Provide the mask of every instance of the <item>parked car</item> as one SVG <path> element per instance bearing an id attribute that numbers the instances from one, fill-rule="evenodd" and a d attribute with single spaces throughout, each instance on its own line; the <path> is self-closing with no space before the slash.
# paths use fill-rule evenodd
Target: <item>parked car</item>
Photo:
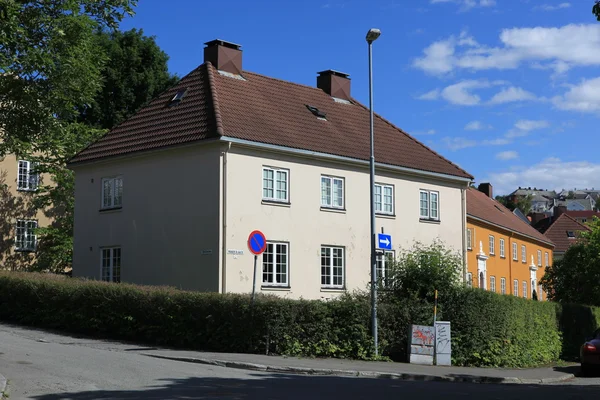
<path id="1" fill-rule="evenodd" d="M 581 346 L 580 351 L 581 371 L 583 375 L 587 375 L 592 368 L 600 367 L 600 329 L 597 329 L 591 337 L 587 338 L 585 343 Z"/>

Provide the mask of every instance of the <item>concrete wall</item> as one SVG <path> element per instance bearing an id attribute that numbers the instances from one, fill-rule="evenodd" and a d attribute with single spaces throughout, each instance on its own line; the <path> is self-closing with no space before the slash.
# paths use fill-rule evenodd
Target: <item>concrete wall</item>
<path id="1" fill-rule="evenodd" d="M 250 292 L 252 288 L 253 258 L 247 248 L 247 236 L 254 229 L 262 230 L 268 240 L 289 242 L 290 288 L 261 287 L 261 259 L 259 257 L 258 290 L 292 298 L 329 298 L 343 291 L 321 289 L 320 252 L 321 245 L 343 246 L 345 250 L 345 289 L 365 289 L 370 278 L 370 252 L 369 173 L 368 168 L 340 164 L 273 153 L 261 152 L 233 145 L 227 155 L 226 182 L 226 223 L 224 245 L 225 292 Z M 394 250 L 412 245 L 414 240 L 430 243 L 437 237 L 457 251 L 462 252 L 464 226 L 461 211 L 461 188 L 466 188 L 466 183 L 447 183 L 430 179 L 392 173 L 377 172 L 376 182 L 394 185 L 395 216 L 377 216 L 376 229 L 392 235 Z M 262 201 L 262 166 L 289 168 L 289 204 L 274 205 Z M 321 174 L 343 177 L 345 181 L 345 211 L 334 211 L 321 209 Z M 419 189 L 439 190 L 440 223 L 421 222 L 419 216 Z"/>
<path id="2" fill-rule="evenodd" d="M 15 252 L 15 230 L 17 219 L 37 220 L 39 228 L 51 225 L 53 218 L 53 210 L 35 210 L 32 204 L 32 200 L 35 192 L 21 191 L 17 190 L 18 162 L 20 158 L 10 153 L 0 160 L 0 268 L 15 270 L 25 268 L 34 262 L 35 253 L 31 252 Z M 43 185 L 51 184 L 51 178 L 46 174 L 41 174 L 39 184 Z"/>
<path id="3" fill-rule="evenodd" d="M 527 298 L 531 298 L 532 294 L 530 285 L 531 273 L 530 267 L 532 255 L 537 268 L 536 275 L 536 289 L 539 299 L 539 281 L 545 273 L 546 263 L 545 254 L 548 254 L 548 264 L 552 263 L 553 257 L 552 246 L 546 245 L 510 231 L 491 226 L 479 221 L 467 218 L 467 227 L 472 233 L 472 249 L 468 249 L 467 260 L 468 272 L 472 274 L 472 286 L 479 287 L 477 255 L 480 251 L 480 241 L 484 252 L 487 257 L 486 264 L 485 288 L 490 291 L 490 278 L 494 275 L 496 282 L 496 292 L 501 293 L 501 278 L 506 278 L 506 294 L 515 294 L 513 289 L 514 280 L 518 280 L 518 297 L 523 297 L 522 288 L 523 281 L 528 282 Z M 494 235 L 495 243 L 495 254 L 490 254 L 490 235 Z M 500 251 L 500 238 L 505 240 L 505 256 L 501 258 Z M 517 243 L 517 260 L 513 260 L 513 243 Z M 526 262 L 522 262 L 522 245 L 526 245 Z M 538 266 L 537 253 L 539 249 L 542 253 L 542 264 Z M 542 293 L 542 300 L 546 300 L 546 293 Z"/>
<path id="4" fill-rule="evenodd" d="M 168 285 L 190 290 L 215 291 L 219 289 L 219 177 L 219 145 L 206 144 L 196 146 L 162 151 L 140 156 L 75 167 L 76 181 L 74 264 L 73 275 L 99 279 L 101 269 L 100 248 L 110 246 L 121 246 L 122 257 L 121 281 L 139 284 Z M 101 212 L 101 178 L 119 175 L 123 177 L 123 204 L 121 209 Z"/>

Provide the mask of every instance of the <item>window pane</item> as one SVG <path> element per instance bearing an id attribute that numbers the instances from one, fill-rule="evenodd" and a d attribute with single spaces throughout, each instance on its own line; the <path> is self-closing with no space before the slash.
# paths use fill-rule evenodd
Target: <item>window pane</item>
<path id="1" fill-rule="evenodd" d="M 101 258 L 102 258 L 101 262 L 102 268 L 102 280 L 106 281 L 110 281 L 110 267 L 111 257 L 110 253 L 111 253 L 110 249 L 103 249 L 101 253 Z"/>
<path id="2" fill-rule="evenodd" d="M 277 171 L 277 182 L 276 199 L 279 200 L 287 200 L 287 172 L 285 171 Z"/>
<path id="3" fill-rule="evenodd" d="M 111 207 L 112 205 L 112 180 L 108 179 L 104 179 L 106 180 L 103 180 L 103 207 Z"/>
<path id="4" fill-rule="evenodd" d="M 490 254 L 494 254 L 495 252 L 495 245 L 494 238 L 493 236 L 489 236 L 489 250 Z"/>
<path id="5" fill-rule="evenodd" d="M 384 207 L 384 212 L 388 213 L 392 213 L 393 211 L 393 190 L 391 186 L 385 186 L 383 187 L 384 191 L 384 195 L 383 199 Z"/>
<path id="6" fill-rule="evenodd" d="M 114 204 L 112 204 L 116 207 L 122 205 L 122 201 L 123 185 L 122 178 L 115 178 L 114 183 Z"/>
<path id="7" fill-rule="evenodd" d="M 343 249 L 339 248 L 333 248 L 333 261 L 332 259 L 333 265 L 333 286 L 343 286 Z"/>
<path id="8" fill-rule="evenodd" d="M 29 163 L 30 162 L 22 160 L 18 162 L 18 170 L 17 185 L 19 189 L 27 189 L 29 188 L 28 183 L 29 185 Z"/>
<path id="9" fill-rule="evenodd" d="M 518 247 L 516 243 L 513 243 L 513 260 L 517 260 L 518 258 L 517 249 Z"/>
<path id="10" fill-rule="evenodd" d="M 322 177 L 321 180 L 321 204 L 324 206 L 331 206 L 331 179 L 327 177 Z"/>
<path id="11" fill-rule="evenodd" d="M 503 257 L 505 256 L 505 243 L 504 239 L 500 239 L 500 256 Z"/>
<path id="12" fill-rule="evenodd" d="M 438 217 L 438 207 L 439 209 L 438 200 L 438 193 L 432 192 L 430 193 L 431 199 L 431 211 L 430 209 L 431 214 L 431 218 L 437 219 Z"/>
<path id="13" fill-rule="evenodd" d="M 429 197 L 428 192 L 425 192 L 421 191 L 420 194 L 420 216 L 423 218 L 428 218 L 429 216 Z"/>
<path id="14" fill-rule="evenodd" d="M 274 171 L 269 169 L 264 169 L 263 172 L 263 198 L 267 198 L 270 199 L 274 198 Z"/>
<path id="15" fill-rule="evenodd" d="M 326 286 L 327 285 L 331 285 L 330 267 L 331 255 L 331 249 L 328 247 L 321 247 L 321 284 Z"/>
<path id="16" fill-rule="evenodd" d="M 513 287 L 513 295 L 518 297 L 518 289 L 519 291 L 518 284 L 518 280 L 514 280 Z"/>
<path id="17" fill-rule="evenodd" d="M 276 244 L 276 283 L 281 284 L 287 284 L 287 280 L 288 260 L 287 262 L 288 252 L 287 253 L 288 246 L 285 244 Z"/>
<path id="18" fill-rule="evenodd" d="M 470 229 L 467 229 L 467 247 L 468 249 L 472 249 L 472 233 Z"/>
<path id="19" fill-rule="evenodd" d="M 526 249 L 525 245 L 522 245 L 521 249 L 522 255 L 522 262 L 526 262 Z"/>
<path id="20" fill-rule="evenodd" d="M 376 185 L 375 184 L 374 191 L 375 211 L 381 212 L 382 210 L 382 189 L 381 185 Z"/>
<path id="21" fill-rule="evenodd" d="M 112 266 L 113 268 L 112 275 L 113 273 L 112 281 L 115 282 L 120 282 L 121 260 L 121 250 L 120 248 L 116 248 L 114 249 L 113 250 L 113 262 Z"/>
<path id="22" fill-rule="evenodd" d="M 523 298 L 527 298 L 527 282 L 523 281 L 522 283 L 523 293 Z"/>
<path id="23" fill-rule="evenodd" d="M 263 252 L 263 277 L 262 282 L 266 284 L 273 283 L 273 265 L 274 261 L 273 248 L 273 244 L 268 242 L 265 252 Z"/>
<path id="24" fill-rule="evenodd" d="M 343 192 L 343 180 L 341 179 L 333 179 L 333 206 L 336 207 L 343 207 L 343 201 L 344 197 Z"/>

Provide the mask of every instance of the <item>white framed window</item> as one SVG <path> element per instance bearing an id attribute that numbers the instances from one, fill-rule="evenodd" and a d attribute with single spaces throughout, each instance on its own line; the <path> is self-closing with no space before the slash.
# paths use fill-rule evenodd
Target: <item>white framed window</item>
<path id="1" fill-rule="evenodd" d="M 495 253 L 495 239 L 493 235 L 489 235 L 489 251 L 490 255 L 494 255 Z"/>
<path id="2" fill-rule="evenodd" d="M 263 254 L 263 271 L 262 284 L 266 286 L 289 286 L 289 247 L 288 243 L 280 242 L 267 242 L 267 246 Z"/>
<path id="3" fill-rule="evenodd" d="M 473 277 L 472 273 L 467 273 L 467 285 L 468 287 L 472 287 L 473 283 Z"/>
<path id="4" fill-rule="evenodd" d="M 519 288 L 518 281 L 519 280 L 514 280 L 513 283 L 513 295 L 517 297 L 518 297 Z"/>
<path id="5" fill-rule="evenodd" d="M 395 259 L 395 251 L 391 250 L 387 250 L 377 254 L 376 264 L 377 274 L 377 279 L 381 282 L 383 286 L 386 286 L 387 280 L 389 277 L 391 268 Z"/>
<path id="6" fill-rule="evenodd" d="M 467 243 L 467 248 L 468 250 L 472 250 L 472 236 L 473 232 L 471 228 L 469 228 L 466 233 Z"/>
<path id="7" fill-rule="evenodd" d="M 581 224 L 582 222 L 583 224 L 587 222 L 587 218 L 582 218 L 581 220 Z"/>
<path id="8" fill-rule="evenodd" d="M 17 186 L 17 189 L 23 191 L 32 191 L 37 190 L 39 183 L 39 174 L 35 172 L 36 164 L 32 162 L 24 160 L 19 160 L 18 163 Z"/>
<path id="9" fill-rule="evenodd" d="M 499 239 L 500 249 L 500 257 L 505 258 L 505 239 L 501 238 Z"/>
<path id="10" fill-rule="evenodd" d="M 337 208 L 344 209 L 344 180 L 343 178 L 327 176 L 321 176 L 321 206 L 324 207 Z"/>
<path id="11" fill-rule="evenodd" d="M 542 252 L 543 251 L 539 250 L 537 252 L 537 258 L 538 266 L 542 267 Z"/>
<path id="12" fill-rule="evenodd" d="M 321 286 L 325 288 L 344 288 L 344 268 L 345 264 L 344 255 L 344 247 L 321 246 Z"/>
<path id="13" fill-rule="evenodd" d="M 375 210 L 377 213 L 388 214 L 394 214 L 394 189 L 392 185 L 378 184 L 376 183 L 374 186 L 374 194 Z"/>
<path id="14" fill-rule="evenodd" d="M 527 282 L 525 281 L 522 282 L 523 298 L 527 298 Z"/>
<path id="15" fill-rule="evenodd" d="M 112 282 L 120 282 L 121 264 L 121 247 L 108 247 L 101 249 L 101 277 L 103 281 Z"/>
<path id="16" fill-rule="evenodd" d="M 436 191 L 420 190 L 420 218 L 422 219 L 439 220 L 439 192 Z"/>
<path id="17" fill-rule="evenodd" d="M 267 167 L 263 167 L 263 200 L 281 202 L 289 202 L 289 170 Z"/>
<path id="18" fill-rule="evenodd" d="M 503 276 L 503 278 L 501 278 L 501 294 L 506 294 L 506 280 Z"/>
<path id="19" fill-rule="evenodd" d="M 548 267 L 549 265 L 549 253 L 547 252 L 545 252 L 545 266 Z"/>
<path id="20" fill-rule="evenodd" d="M 525 263 L 527 262 L 526 255 L 526 246 L 522 244 L 521 249 L 522 262 Z"/>
<path id="21" fill-rule="evenodd" d="M 490 291 L 495 292 L 496 292 L 496 280 L 495 276 L 490 276 Z"/>
<path id="22" fill-rule="evenodd" d="M 512 256 L 514 261 L 518 261 L 518 247 L 517 243 L 513 243 L 512 246 Z"/>
<path id="23" fill-rule="evenodd" d="M 37 221 L 33 220 L 26 220 L 18 219 L 16 225 L 15 249 L 19 251 L 35 251 L 37 244 L 37 239 L 35 231 L 38 225 Z"/>
<path id="24" fill-rule="evenodd" d="M 122 177 L 118 176 L 117 177 L 103 178 L 102 181 L 102 209 L 122 207 L 123 187 L 123 182 Z"/>

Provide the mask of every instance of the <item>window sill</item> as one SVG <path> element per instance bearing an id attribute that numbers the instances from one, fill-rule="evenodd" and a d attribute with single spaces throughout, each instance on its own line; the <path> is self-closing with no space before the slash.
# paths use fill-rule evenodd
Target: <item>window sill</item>
<path id="1" fill-rule="evenodd" d="M 494 256 L 495 257 L 496 256 L 495 253 L 489 253 L 489 256 Z"/>
<path id="2" fill-rule="evenodd" d="M 396 215 L 395 214 L 377 213 L 376 212 L 376 217 L 380 218 L 395 219 L 396 217 Z"/>
<path id="3" fill-rule="evenodd" d="M 36 249 L 29 249 L 15 248 L 14 251 L 20 253 L 32 253 L 36 251 Z"/>
<path id="4" fill-rule="evenodd" d="M 441 221 L 438 219 L 422 218 L 421 217 L 419 221 L 423 223 L 440 224 Z"/>
<path id="5" fill-rule="evenodd" d="M 290 291 L 292 287 L 288 286 L 278 286 L 272 285 L 274 286 L 268 285 L 263 285 L 262 287 L 261 285 L 261 290 L 266 291 Z"/>
<path id="6" fill-rule="evenodd" d="M 321 206 L 320 209 L 321 211 L 328 212 L 343 214 L 347 213 L 345 208 L 337 208 L 333 207 Z"/>
<path id="7" fill-rule="evenodd" d="M 269 200 L 263 199 L 261 202 L 261 204 L 266 205 L 278 206 L 283 207 L 290 207 L 291 205 L 291 203 L 290 202 L 286 202 L 273 200 Z"/>
<path id="8" fill-rule="evenodd" d="M 467 248 L 467 251 L 473 251 L 473 249 L 471 248 Z"/>
<path id="9" fill-rule="evenodd" d="M 337 288 L 335 287 L 321 287 L 320 291 L 323 292 L 336 292 L 341 293 L 346 291 L 346 289 L 342 287 Z"/>
<path id="10" fill-rule="evenodd" d="M 17 191 L 20 192 L 30 193 L 37 192 L 37 189 L 31 189 L 21 188 L 17 188 Z"/>
<path id="11" fill-rule="evenodd" d="M 102 213 L 111 212 L 115 212 L 120 211 L 122 210 L 122 206 L 118 206 L 120 207 L 112 207 L 102 208 L 98 211 Z"/>
<path id="12" fill-rule="evenodd" d="M 505 259 L 507 258 L 504 256 L 500 256 L 500 258 Z"/>

